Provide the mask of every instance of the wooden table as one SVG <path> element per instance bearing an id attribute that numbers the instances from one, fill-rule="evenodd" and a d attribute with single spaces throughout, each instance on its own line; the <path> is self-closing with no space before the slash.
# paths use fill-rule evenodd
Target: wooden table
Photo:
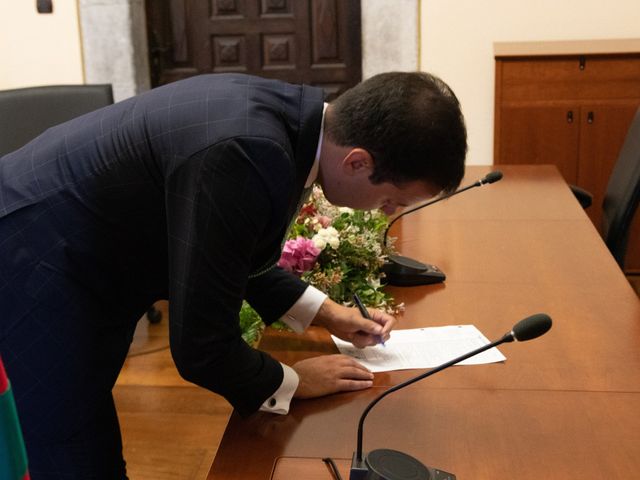
<path id="1" fill-rule="evenodd" d="M 444 285 L 392 289 L 396 299 L 407 304 L 400 328 L 474 323 L 490 340 L 501 337 L 518 319 L 543 311 L 552 317 L 555 325 L 547 335 L 530 343 L 502 345 L 505 363 L 452 368 L 385 398 L 369 415 L 364 430 L 364 451 L 387 447 L 401 450 L 428 464 L 456 474 L 458 479 L 617 479 L 640 478 L 640 302 L 589 220 L 553 166 L 501 166 L 505 179 L 493 185 L 477 189 L 404 218 L 391 233 L 400 237 L 397 249 L 404 255 L 437 265 L 448 275 Z M 208 477 L 217 480 L 269 479 L 277 466 L 276 478 L 305 479 L 332 479 L 319 458 L 329 456 L 339 459 L 344 479 L 355 447 L 357 422 L 364 407 L 384 389 L 418 374 L 416 370 L 377 373 L 373 389 L 293 403 L 289 416 L 258 413 L 246 420 L 233 413 Z M 304 335 L 268 334 L 260 345 L 284 363 L 292 363 L 305 357 L 337 352 L 325 331 L 313 328 Z M 468 167 L 466 184 L 484 175 L 491 167 Z"/>

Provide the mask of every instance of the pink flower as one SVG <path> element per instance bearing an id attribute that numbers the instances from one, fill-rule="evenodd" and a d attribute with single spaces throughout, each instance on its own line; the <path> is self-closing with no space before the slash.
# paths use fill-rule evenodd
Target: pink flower
<path id="1" fill-rule="evenodd" d="M 288 271 L 299 275 L 311 269 L 314 265 L 320 250 L 315 246 L 312 240 L 299 236 L 294 240 L 287 240 L 285 244 L 279 261 L 277 265 Z"/>
<path id="2" fill-rule="evenodd" d="M 329 217 L 324 215 L 316 215 L 316 220 L 321 224 L 322 228 L 326 228 L 330 226 L 333 220 Z"/>

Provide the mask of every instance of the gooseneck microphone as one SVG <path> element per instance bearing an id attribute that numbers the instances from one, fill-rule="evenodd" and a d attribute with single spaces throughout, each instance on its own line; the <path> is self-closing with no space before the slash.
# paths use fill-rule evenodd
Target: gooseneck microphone
<path id="1" fill-rule="evenodd" d="M 364 421 L 371 409 L 381 400 L 390 394 L 467 359 L 504 343 L 516 341 L 522 342 L 534 339 L 546 333 L 552 327 L 552 320 L 547 314 L 539 313 L 530 316 L 517 323 L 511 330 L 498 340 L 456 358 L 404 382 L 390 388 L 374 399 L 364 410 L 359 420 L 357 434 L 357 446 L 352 461 L 349 480 L 456 480 L 455 475 L 438 469 L 424 466 L 420 461 L 404 453 L 388 449 L 377 449 L 364 456 L 362 446 Z"/>
<path id="2" fill-rule="evenodd" d="M 439 283 L 446 279 L 445 274 L 434 265 L 425 264 L 404 256 L 398 255 L 390 255 L 381 270 L 385 273 L 385 282 L 390 285 L 399 286 L 412 286 Z M 437 198 L 403 212 L 392 220 L 387 227 L 384 233 L 383 240 L 383 245 L 386 246 L 387 242 L 388 233 L 392 225 L 403 216 L 452 197 L 470 189 L 497 182 L 503 177 L 502 171 L 495 171 L 489 172 L 486 176 L 472 184 L 460 189 L 449 195 Z"/>
<path id="3" fill-rule="evenodd" d="M 473 188 L 488 184 L 491 184 L 496 182 L 503 178 L 503 175 L 501 171 L 493 171 L 474 183 L 455 191 L 452 194 L 434 199 L 403 212 L 391 221 L 384 232 L 383 243 L 386 247 L 387 242 L 387 238 L 389 230 L 394 223 L 401 218 L 406 215 L 413 212 L 446 199 L 448 199 L 463 192 Z"/>

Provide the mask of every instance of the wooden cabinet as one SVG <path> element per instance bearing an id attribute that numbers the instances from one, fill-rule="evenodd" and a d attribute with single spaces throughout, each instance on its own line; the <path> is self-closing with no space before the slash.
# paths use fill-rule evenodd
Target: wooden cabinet
<path id="1" fill-rule="evenodd" d="M 602 222 L 602 203 L 609 177 L 633 117 L 640 103 L 640 42 L 631 42 L 616 51 L 605 52 L 598 48 L 598 42 L 559 42 L 547 44 L 520 44 L 520 51 L 517 44 L 496 45 L 496 79 L 494 157 L 494 164 L 556 164 L 567 182 L 580 186 L 594 194 L 594 203 L 586 212 L 599 230 Z M 624 269 L 640 273 L 640 215 L 636 214 Z M 608 47 L 616 48 L 609 42 Z"/>

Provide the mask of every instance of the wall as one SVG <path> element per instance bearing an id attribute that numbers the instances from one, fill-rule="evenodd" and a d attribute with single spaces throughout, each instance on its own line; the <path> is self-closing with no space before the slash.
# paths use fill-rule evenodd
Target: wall
<path id="1" fill-rule="evenodd" d="M 421 46 L 420 59 L 421 69 L 441 76 L 454 90 L 461 101 L 466 118 L 469 137 L 468 164 L 491 164 L 493 160 L 494 85 L 494 67 L 493 42 L 572 40 L 619 38 L 640 38 L 640 0 L 634 0 L 538 0 L 534 2 L 526 0 L 421 0 Z"/>
<path id="2" fill-rule="evenodd" d="M 418 70 L 419 28 L 419 0 L 361 0 L 362 34 L 362 59 L 363 79 L 367 79 L 375 74 L 393 70 L 412 71 Z"/>
<path id="3" fill-rule="evenodd" d="M 145 12 L 144 0 L 78 0 L 79 6 L 85 64 L 86 83 L 112 83 L 115 102 L 150 89 Z"/>
<path id="4" fill-rule="evenodd" d="M 77 5 L 76 0 L 54 0 L 54 10 L 52 14 L 37 14 L 35 0 L 0 0 L 0 89 L 6 89 L 48 84 L 77 84 L 84 83 Z"/>

